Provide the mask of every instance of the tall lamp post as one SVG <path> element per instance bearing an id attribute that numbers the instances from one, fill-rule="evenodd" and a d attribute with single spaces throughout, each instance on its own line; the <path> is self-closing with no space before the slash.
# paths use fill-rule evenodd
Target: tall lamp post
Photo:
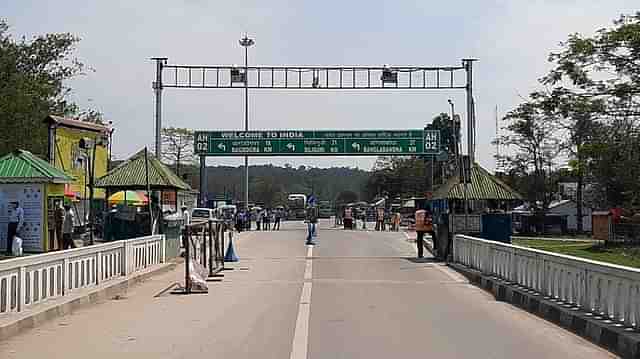
<path id="1" fill-rule="evenodd" d="M 455 107 L 454 102 L 450 99 L 447 100 L 451 108 L 451 114 L 450 119 L 451 117 L 452 128 L 454 132 L 454 137 L 455 145 L 454 152 L 457 158 L 458 152 L 458 132 L 456 127 L 455 118 Z"/>
<path id="2" fill-rule="evenodd" d="M 256 43 L 256 42 L 245 34 L 244 37 L 239 40 L 239 44 L 245 49 L 245 72 L 244 76 L 245 94 L 245 131 L 249 131 L 248 118 L 248 48 Z M 249 177 L 248 160 L 248 156 L 245 156 L 245 176 L 244 180 L 245 184 L 245 210 L 248 211 L 249 209 Z"/>

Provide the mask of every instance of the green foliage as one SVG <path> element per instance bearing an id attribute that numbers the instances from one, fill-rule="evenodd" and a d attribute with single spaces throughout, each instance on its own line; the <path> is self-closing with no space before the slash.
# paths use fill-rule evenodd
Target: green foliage
<path id="1" fill-rule="evenodd" d="M 594 37 L 584 37 L 579 34 L 572 34 L 563 45 L 562 51 L 550 55 L 549 60 L 557 66 L 542 80 L 546 84 L 556 86 L 567 80 L 584 94 L 592 96 L 608 96 L 609 111 L 629 113 L 628 110 L 633 109 L 632 113 L 639 114 L 637 107 L 640 103 L 640 12 L 630 15 L 623 15 L 615 21 L 612 28 L 599 30 Z"/>
<path id="2" fill-rule="evenodd" d="M 592 202 L 587 205 L 604 208 L 617 205 L 640 208 L 640 122 L 640 13 L 622 16 L 614 22 L 612 27 L 598 30 L 595 36 L 587 37 L 574 33 L 563 43 L 561 51 L 550 55 L 549 60 L 554 66 L 547 76 L 540 80 L 541 84 L 552 87 L 546 91 L 533 93 L 530 99 L 516 108 L 506 117 L 518 120 L 507 127 L 511 140 L 506 142 L 516 148 L 516 155 L 509 159 L 513 169 L 520 167 L 525 175 L 532 167 L 534 174 L 544 167 L 545 160 L 537 149 L 545 137 L 555 137 L 560 152 L 568 159 L 572 174 L 578 183 L 577 200 L 581 203 L 583 182 L 593 184 L 590 195 Z M 537 193 L 542 182 L 537 180 Z M 523 192 L 528 189 L 515 187 Z"/>
<path id="3" fill-rule="evenodd" d="M 578 34 L 571 34 L 560 52 L 551 54 L 549 59 L 555 66 L 548 75 L 541 80 L 543 84 L 553 86 L 553 105 L 562 118 L 571 120 L 569 141 L 571 158 L 576 161 L 574 169 L 594 182 L 599 193 L 596 197 L 600 199 L 596 205 L 602 207 L 621 205 L 640 208 L 640 156 L 638 152 L 640 138 L 640 12 L 630 15 L 623 15 L 613 23 L 613 27 L 601 29 L 592 37 L 584 37 Z M 570 89 L 563 88 L 568 84 Z"/>
<path id="4" fill-rule="evenodd" d="M 336 198 L 335 202 L 339 204 L 344 204 L 353 203 L 357 201 L 358 201 L 358 194 L 353 191 L 349 190 L 345 190 L 340 192 Z"/>
<path id="5" fill-rule="evenodd" d="M 608 263 L 638 268 L 640 268 L 640 249 L 636 246 L 605 246 L 591 242 L 559 241 L 561 240 L 515 240 L 513 244 L 551 252 L 578 257 Z"/>
<path id="6" fill-rule="evenodd" d="M 84 65 L 72 56 L 78 38 L 68 33 L 40 35 L 29 41 L 23 39 L 16 41 L 9 34 L 9 25 L 0 19 L 0 154 L 19 148 L 28 149 L 39 155 L 46 155 L 47 129 L 42 122 L 48 114 L 73 114 L 78 108 L 66 98 L 71 89 L 65 86 L 66 80 L 83 73 Z"/>
<path id="7" fill-rule="evenodd" d="M 380 157 L 374 166 L 374 169 L 366 185 L 366 198 L 370 200 L 382 196 L 389 196 L 390 198 L 418 196 L 423 196 L 427 189 L 425 165 L 424 160 L 416 157 Z"/>
<path id="8" fill-rule="evenodd" d="M 370 173 L 363 170 L 343 167 L 325 168 L 314 168 L 303 166 L 295 169 L 291 166 L 279 167 L 271 165 L 249 166 L 250 184 L 250 201 L 265 203 L 265 205 L 278 205 L 285 204 L 288 194 L 293 193 L 309 194 L 313 192 L 319 200 L 325 200 L 334 201 L 342 192 L 353 192 L 359 198 Z M 207 170 L 208 185 L 206 190 L 211 194 L 225 194 L 238 201 L 244 201 L 244 166 L 233 167 L 229 166 L 209 166 Z M 187 182 L 195 188 L 199 188 L 199 172 L 196 166 L 191 165 L 183 167 L 183 173 L 186 177 Z"/>
<path id="9" fill-rule="evenodd" d="M 560 151 L 558 135 L 559 124 L 547 113 L 545 99 L 534 93 L 529 100 L 519 105 L 513 110 L 507 113 L 503 120 L 507 125 L 503 128 L 508 131 L 498 139 L 501 144 L 511 150 L 499 158 L 506 164 L 507 172 L 511 177 L 520 177 L 521 181 L 515 180 L 510 184 L 516 184 L 515 189 L 524 194 L 529 202 L 535 206 L 536 202 L 542 203 L 542 211 L 546 209 L 551 200 L 553 185 L 548 179 L 548 174 Z"/>

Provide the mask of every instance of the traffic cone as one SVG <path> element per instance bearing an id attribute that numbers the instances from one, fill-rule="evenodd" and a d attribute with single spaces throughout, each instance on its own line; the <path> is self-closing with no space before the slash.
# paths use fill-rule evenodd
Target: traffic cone
<path id="1" fill-rule="evenodd" d="M 235 262 L 239 261 L 239 259 L 236 254 L 233 245 L 233 244 L 231 236 L 229 239 L 229 243 L 224 259 L 225 262 Z"/>

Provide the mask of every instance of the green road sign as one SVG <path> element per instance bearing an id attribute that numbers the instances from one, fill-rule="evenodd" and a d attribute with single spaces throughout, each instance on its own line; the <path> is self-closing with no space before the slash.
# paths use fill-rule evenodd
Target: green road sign
<path id="1" fill-rule="evenodd" d="M 434 154 L 440 152 L 440 135 L 438 130 L 376 130 L 354 131 L 335 131 L 271 130 L 267 131 L 204 131 L 195 133 L 195 151 L 197 155 L 213 156 L 320 156 L 397 155 Z"/>

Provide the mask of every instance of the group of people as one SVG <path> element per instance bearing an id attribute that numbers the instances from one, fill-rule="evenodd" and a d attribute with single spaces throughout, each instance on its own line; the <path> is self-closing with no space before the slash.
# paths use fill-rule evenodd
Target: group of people
<path id="1" fill-rule="evenodd" d="M 358 222 L 360 223 L 363 230 L 367 229 L 366 225 L 367 221 L 367 214 L 365 210 L 351 207 L 346 207 L 342 212 L 338 212 L 336 219 L 336 225 L 344 225 L 344 229 L 358 229 Z M 377 231 L 386 231 L 388 223 L 390 231 L 399 231 L 401 220 L 401 216 L 399 212 L 389 214 L 384 208 L 377 208 L 375 215 L 375 225 L 374 229 Z"/>
<path id="2" fill-rule="evenodd" d="M 61 201 L 56 201 L 54 211 L 54 235 L 49 238 L 49 251 L 76 248 L 72 238 L 73 235 L 75 215 L 69 204 L 65 204 Z M 22 254 L 22 240 L 21 236 L 25 225 L 25 213 L 19 201 L 13 201 L 8 203 L 8 217 L 6 249 L 6 256 L 18 256 Z"/>
<path id="3" fill-rule="evenodd" d="M 285 213 L 280 209 L 261 209 L 253 212 L 240 211 L 235 214 L 235 226 L 237 231 L 240 232 L 252 229 L 252 222 L 256 222 L 256 226 L 255 230 L 259 231 L 276 230 L 280 230 L 280 225 Z"/>
<path id="4" fill-rule="evenodd" d="M 277 209 L 273 210 L 267 209 L 263 209 L 256 212 L 255 217 L 256 226 L 256 230 L 279 230 L 281 221 L 283 214 L 281 210 Z M 273 228 L 271 228 L 271 224 L 273 221 Z"/>

